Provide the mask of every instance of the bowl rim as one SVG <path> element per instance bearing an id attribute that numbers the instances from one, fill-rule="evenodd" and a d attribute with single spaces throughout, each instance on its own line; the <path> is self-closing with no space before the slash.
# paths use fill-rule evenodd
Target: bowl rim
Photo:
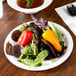
<path id="1" fill-rule="evenodd" d="M 18 0 L 7 0 L 8 5 L 12 8 L 20 12 L 26 13 L 26 14 L 33 14 L 33 13 L 36 13 L 48 7 L 50 4 L 52 4 L 53 0 L 49 0 L 47 1 L 47 0 L 43 0 L 46 1 L 46 5 L 45 2 L 41 6 L 35 8 L 32 8 L 32 9 L 22 8 L 18 6 L 16 1 Z M 15 1 L 15 2 L 12 2 Z M 12 4 L 12 3 L 14 3 Z M 13 4 L 15 4 L 13 5 Z M 49 1 L 49 2 L 48 2 Z M 16 2 L 16 3 L 15 2 Z"/>
<path id="2" fill-rule="evenodd" d="M 14 60 L 14 62 L 12 61 L 13 60 L 13 57 L 12 56 L 10 56 L 6 53 L 6 48 L 5 47 L 6 47 L 6 42 L 7 42 L 7 39 L 10 34 L 14 31 L 21 27 L 22 24 L 13 29 L 8 35 L 6 38 L 4 43 L 4 53 L 6 57 L 13 64 L 16 66 L 22 69 L 24 69 L 24 70 L 30 70 L 30 71 L 44 71 L 45 70 L 51 69 L 54 68 L 62 64 L 62 63 L 64 63 L 70 56 L 72 52 L 73 49 L 73 40 L 69 32 L 65 28 L 56 23 L 54 23 L 56 25 L 56 27 L 60 28 L 62 31 L 64 31 L 65 35 L 68 38 L 68 48 L 65 54 L 59 58 L 58 59 L 55 63 L 48 65 L 47 66 L 37 67 L 36 69 L 34 66 L 33 68 L 29 68 L 29 67 L 15 60 Z M 29 22 L 26 22 L 26 23 L 29 23 Z M 11 58 L 11 60 L 9 58 Z M 44 62 L 46 62 L 45 60 Z M 71 43 L 71 46 L 70 43 Z M 31 22 L 31 21 L 30 21 Z M 64 57 L 64 58 L 63 58 Z"/>

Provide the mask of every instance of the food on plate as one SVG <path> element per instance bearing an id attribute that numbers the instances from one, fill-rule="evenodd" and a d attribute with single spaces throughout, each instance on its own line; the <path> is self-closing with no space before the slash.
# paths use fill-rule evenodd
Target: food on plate
<path id="1" fill-rule="evenodd" d="M 7 54 L 12 55 L 12 46 L 9 41 L 6 45 L 6 50 Z"/>
<path id="2" fill-rule="evenodd" d="M 12 39 L 15 41 L 17 41 L 21 33 L 19 30 L 17 30 L 13 32 L 12 35 Z"/>
<path id="3" fill-rule="evenodd" d="M 19 45 L 14 45 L 12 48 L 12 55 L 18 58 L 21 54 L 21 46 Z"/>
<path id="4" fill-rule="evenodd" d="M 18 39 L 17 43 L 20 45 L 24 46 L 28 44 L 27 43 L 31 40 L 33 35 L 31 31 L 25 30 L 21 33 L 21 34 L 19 38 Z"/>
<path id="5" fill-rule="evenodd" d="M 44 39 L 49 42 L 55 47 L 58 52 L 61 52 L 62 50 L 62 48 L 58 40 L 58 39 L 55 34 L 51 29 L 47 29 L 42 35 L 43 39 Z"/>
<path id="6" fill-rule="evenodd" d="M 47 57 L 49 53 L 48 54 L 48 50 L 44 50 L 40 52 L 34 61 L 31 65 L 30 67 L 33 67 L 39 64 L 40 62 L 41 64 L 43 60 Z"/>
<path id="7" fill-rule="evenodd" d="M 20 7 L 25 8 L 35 8 L 41 6 L 44 2 L 44 0 L 17 0 L 17 3 Z"/>
<path id="8" fill-rule="evenodd" d="M 33 20 L 32 22 L 28 23 L 24 23 L 21 25 L 19 29 L 15 30 L 12 34 L 11 38 L 14 42 L 15 40 L 15 45 L 12 41 L 10 45 L 10 40 L 8 44 L 7 42 L 6 49 L 7 54 L 12 55 L 16 57 L 17 59 L 18 57 L 18 61 L 24 64 L 29 66 L 30 67 L 37 67 L 41 66 L 43 61 L 46 60 L 50 60 L 52 59 L 61 57 L 64 53 L 64 52 L 67 47 L 64 43 L 65 43 L 64 35 L 61 32 L 53 23 L 54 22 L 47 22 L 49 21 L 42 19 L 44 18 L 40 18 L 40 20 L 37 20 L 32 14 L 31 16 Z M 11 51 L 11 54 L 10 53 Z"/>
<path id="9" fill-rule="evenodd" d="M 46 48 L 48 46 L 55 57 L 57 57 L 56 52 L 55 54 L 54 48 L 50 45 L 51 44 L 44 39 L 41 39 L 44 44 L 47 45 Z"/>

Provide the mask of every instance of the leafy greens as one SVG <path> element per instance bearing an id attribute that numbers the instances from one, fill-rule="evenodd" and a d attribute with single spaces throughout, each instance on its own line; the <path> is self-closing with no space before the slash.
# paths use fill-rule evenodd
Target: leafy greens
<path id="1" fill-rule="evenodd" d="M 40 52 L 34 61 L 34 63 L 29 67 L 33 67 L 38 64 L 43 62 L 44 59 L 49 55 L 48 50 L 44 50 Z"/>
<path id="2" fill-rule="evenodd" d="M 26 6 L 28 7 L 33 6 L 31 5 L 35 2 L 32 0 L 26 0 L 27 2 Z"/>

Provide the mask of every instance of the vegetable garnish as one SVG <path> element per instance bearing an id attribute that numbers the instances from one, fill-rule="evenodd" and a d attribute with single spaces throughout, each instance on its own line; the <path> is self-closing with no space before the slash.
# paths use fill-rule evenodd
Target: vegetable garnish
<path id="1" fill-rule="evenodd" d="M 56 56 L 55 52 L 53 48 L 46 40 L 42 39 L 41 39 L 45 44 L 49 46 L 51 50 L 55 57 L 56 57 Z"/>
<path id="2" fill-rule="evenodd" d="M 51 29 L 47 29 L 42 35 L 42 36 L 45 40 L 49 42 L 55 47 L 58 52 L 61 52 L 62 50 L 62 48 L 58 40 L 58 39 L 54 33 Z"/>
<path id="3" fill-rule="evenodd" d="M 41 25 L 43 28 L 48 29 L 49 28 L 47 24 L 48 24 L 48 21 L 47 21 L 42 18 L 39 19 L 41 20 L 37 20 L 36 17 L 33 16 L 35 15 L 31 15 L 31 17 L 35 23 Z"/>
<path id="4" fill-rule="evenodd" d="M 17 42 L 18 44 L 23 46 L 27 45 L 27 43 L 31 40 L 33 35 L 32 32 L 28 31 L 29 30 L 24 30 L 20 36 Z"/>
<path id="5" fill-rule="evenodd" d="M 19 59 L 20 61 L 24 55 L 34 55 L 34 53 L 31 47 L 27 45 L 26 45 L 24 50 L 20 56 Z"/>
<path id="6" fill-rule="evenodd" d="M 36 42 L 38 42 L 34 39 L 33 38 L 31 46 L 35 56 L 36 55 L 38 54 L 38 50 Z"/>
<path id="7" fill-rule="evenodd" d="M 25 60 L 27 59 L 22 59 L 22 57 L 25 53 L 26 55 L 26 51 L 23 52 L 20 57 L 19 60 L 20 61 L 26 64 L 27 62 L 27 60 L 32 63 L 29 63 L 31 64 L 30 68 L 31 67 L 38 65 L 40 62 L 41 64 L 43 60 L 47 57 L 49 53 L 48 54 L 48 50 L 43 50 L 43 51 L 39 53 L 37 57 L 34 61 L 34 63 L 32 59 L 29 60 L 29 59 Z M 29 65 L 30 64 L 28 64 L 28 65 Z"/>
<path id="8" fill-rule="evenodd" d="M 34 63 L 29 67 L 34 67 L 36 65 L 40 63 L 47 57 L 49 53 L 48 54 L 48 50 L 42 50 L 44 51 L 40 52 L 34 61 Z"/>
<path id="9" fill-rule="evenodd" d="M 27 2 L 26 7 L 28 7 L 33 6 L 31 5 L 35 2 L 32 0 L 26 0 Z"/>

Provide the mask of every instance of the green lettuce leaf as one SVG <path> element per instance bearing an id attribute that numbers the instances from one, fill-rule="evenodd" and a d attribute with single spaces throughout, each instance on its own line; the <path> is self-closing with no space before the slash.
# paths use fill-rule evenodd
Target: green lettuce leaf
<path id="1" fill-rule="evenodd" d="M 24 55 L 34 55 L 34 53 L 32 49 L 29 45 L 26 45 L 24 50 L 20 56 L 19 59 L 20 61 Z"/>
<path id="2" fill-rule="evenodd" d="M 27 58 L 19 60 L 26 65 L 31 66 L 29 65 L 33 64 L 34 60 L 32 59 L 28 59 Z"/>
<path id="3" fill-rule="evenodd" d="M 34 63 L 29 67 L 33 67 L 40 63 L 42 63 L 45 58 L 49 55 L 48 50 L 44 50 L 40 52 L 34 61 Z"/>
<path id="4" fill-rule="evenodd" d="M 19 60 L 24 64 L 29 66 L 35 62 L 33 61 L 35 60 L 26 58 L 24 59 Z M 38 67 L 42 65 L 42 63 L 38 63 L 40 64 L 35 65 L 35 67 Z"/>

